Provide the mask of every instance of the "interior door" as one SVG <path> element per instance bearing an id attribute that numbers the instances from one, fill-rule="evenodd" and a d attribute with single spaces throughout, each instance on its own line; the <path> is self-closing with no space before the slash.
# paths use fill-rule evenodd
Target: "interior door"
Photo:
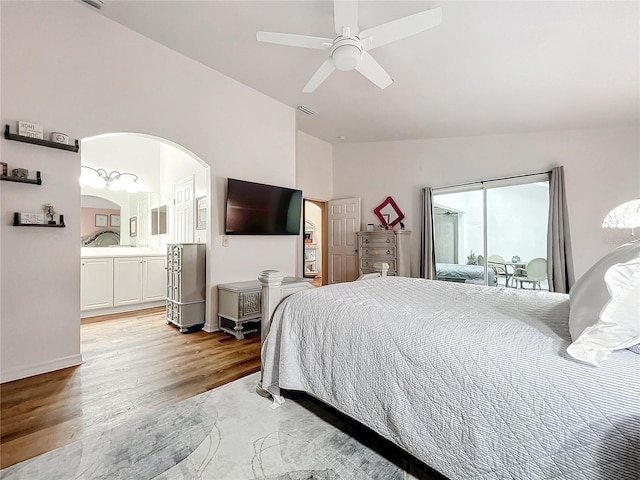
<path id="1" fill-rule="evenodd" d="M 174 184 L 174 220 L 173 236 L 175 243 L 193 243 L 194 235 L 194 177 L 192 176 Z"/>
<path id="2" fill-rule="evenodd" d="M 346 198 L 348 199 L 332 200 L 328 202 L 328 276 L 328 284 L 357 280 L 359 271 L 358 264 L 356 232 L 360 230 L 361 220 L 361 198 Z"/>

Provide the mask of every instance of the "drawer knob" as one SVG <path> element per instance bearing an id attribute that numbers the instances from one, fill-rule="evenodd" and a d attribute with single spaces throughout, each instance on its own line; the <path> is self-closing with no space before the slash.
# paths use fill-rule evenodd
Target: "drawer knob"
<path id="1" fill-rule="evenodd" d="M 386 243 L 390 243 L 390 239 L 388 237 L 386 240 Z"/>
<path id="2" fill-rule="evenodd" d="M 388 251 L 386 252 L 388 255 L 392 253 L 391 252 L 390 250 L 386 250 Z"/>
<path id="3" fill-rule="evenodd" d="M 369 241 L 368 237 L 366 240 L 365 238 L 365 243 L 368 243 Z"/>

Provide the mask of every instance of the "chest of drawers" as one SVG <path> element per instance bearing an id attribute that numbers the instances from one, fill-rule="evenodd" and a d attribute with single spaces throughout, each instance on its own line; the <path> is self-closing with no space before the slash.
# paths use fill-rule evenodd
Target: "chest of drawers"
<path id="1" fill-rule="evenodd" d="M 388 275 L 411 277 L 410 249 L 410 231 L 402 230 L 382 230 L 377 231 L 357 232 L 358 242 L 358 257 L 360 274 L 370 273 L 374 272 L 373 266 L 377 262 L 384 262 L 389 264 L 389 268 Z"/>

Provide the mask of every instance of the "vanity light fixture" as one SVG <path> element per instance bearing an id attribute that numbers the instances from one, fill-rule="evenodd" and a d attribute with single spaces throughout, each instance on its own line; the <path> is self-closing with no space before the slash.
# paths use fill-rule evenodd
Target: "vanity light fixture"
<path id="1" fill-rule="evenodd" d="M 97 169 L 83 165 L 80 179 L 81 186 L 90 186 L 94 188 L 108 188 L 111 190 L 126 190 L 130 193 L 134 193 L 138 191 L 138 176 L 132 173 L 115 171 L 108 172 L 102 168 Z"/>

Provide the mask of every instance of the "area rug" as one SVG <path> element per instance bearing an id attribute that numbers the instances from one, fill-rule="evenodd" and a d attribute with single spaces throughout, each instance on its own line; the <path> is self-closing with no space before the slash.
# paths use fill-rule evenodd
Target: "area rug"
<path id="1" fill-rule="evenodd" d="M 357 480 L 361 479 L 402 480 L 409 478 L 431 479 L 430 475 L 385 442 L 325 408 L 320 404 L 305 397 L 289 399 L 280 407 L 273 409 L 271 401 L 256 394 L 255 389 L 260 374 L 253 374 L 221 387 L 144 416 L 135 421 L 84 438 L 76 442 L 0 471 L 0 478 L 7 480 L 29 479 L 92 480 L 97 479 L 228 480 L 260 479 L 271 480 Z"/>

